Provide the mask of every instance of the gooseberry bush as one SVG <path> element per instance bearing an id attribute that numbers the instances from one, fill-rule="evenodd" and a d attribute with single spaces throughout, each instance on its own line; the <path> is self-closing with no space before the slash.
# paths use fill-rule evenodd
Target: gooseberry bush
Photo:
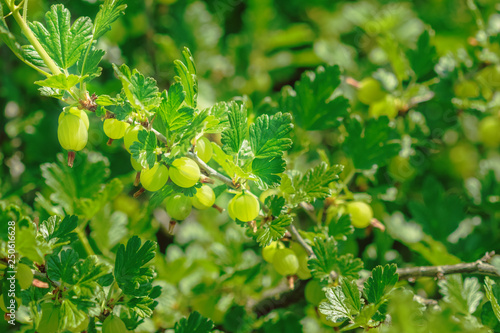
<path id="1" fill-rule="evenodd" d="M 500 154 L 500 19 L 494 15 L 487 26 L 473 1 L 467 2 L 478 23 L 478 34 L 468 40 L 467 51 L 439 56 L 431 28 L 423 28 L 410 46 L 382 34 L 377 40 L 389 63 L 358 79 L 335 63 L 305 71 L 296 82 L 255 103 L 247 95 L 206 105 L 199 97 L 204 86 L 197 71 L 196 58 L 187 47 L 170 66 L 175 73 L 171 85 L 159 87 L 156 80 L 125 64 L 111 64 L 117 91 L 106 94 L 93 91 L 102 74 L 106 54 L 99 41 L 125 13 L 126 1 L 104 0 L 94 18 L 73 16 L 63 4 L 52 5 L 43 22 L 28 20 L 30 1 L 0 0 L 0 33 L 5 47 L 40 76 L 34 83 L 43 97 L 58 99 L 57 137 L 63 154 L 40 166 L 46 187 L 38 192 L 33 207 L 9 196 L 1 197 L 0 265 L 1 273 L 0 306 L 6 320 L 6 329 L 30 332 L 260 332 L 374 331 L 379 332 L 500 332 L 500 258 L 495 255 L 500 239 Z M 111 178 L 110 161 L 91 142 L 93 126 L 105 133 L 99 144 L 127 153 L 126 166 L 129 176 Z M 206 244 L 183 248 L 173 243 L 177 237 L 181 245 L 196 239 Z M 160 250 L 156 240 L 169 236 L 169 246 Z M 203 228 L 191 223 L 209 216 Z M 447 191 L 458 184 L 460 194 Z"/>

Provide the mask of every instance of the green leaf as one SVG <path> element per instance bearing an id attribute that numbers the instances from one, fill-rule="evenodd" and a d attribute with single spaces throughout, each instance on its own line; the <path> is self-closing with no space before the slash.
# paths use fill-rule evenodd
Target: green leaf
<path id="1" fill-rule="evenodd" d="M 406 54 L 409 62 L 417 78 L 422 78 L 426 74 L 432 71 L 437 62 L 437 51 L 435 47 L 430 44 L 430 35 L 428 30 L 425 30 L 420 36 L 417 43 L 417 48 L 414 50 L 408 50 Z"/>
<path id="2" fill-rule="evenodd" d="M 62 300 L 60 309 L 59 318 L 59 329 L 63 331 L 67 329 L 72 328 L 78 327 L 88 316 L 85 312 L 79 309 L 77 303 L 76 305 L 73 299 L 66 298 Z"/>
<path id="3" fill-rule="evenodd" d="M 87 56 L 85 58 L 85 52 L 83 52 L 80 58 L 77 63 L 77 69 L 80 76 L 85 77 L 82 81 L 89 81 L 101 75 L 102 70 L 99 66 L 99 64 L 105 54 L 105 51 L 98 49 L 92 48 L 89 51 Z"/>
<path id="4" fill-rule="evenodd" d="M 264 203 L 266 207 L 268 207 L 269 210 L 273 216 L 279 216 L 281 213 L 286 203 L 284 198 L 280 196 L 275 195 L 271 195 L 266 198 Z"/>
<path id="5" fill-rule="evenodd" d="M 101 106 L 113 106 L 118 104 L 119 103 L 117 99 L 113 98 L 108 95 L 99 95 L 97 99 L 96 98 L 96 103 Z"/>
<path id="6" fill-rule="evenodd" d="M 59 255 L 52 255 L 48 257 L 47 264 L 47 275 L 52 281 L 56 281 L 63 282 L 70 285 L 74 285 L 74 279 L 75 269 L 73 268 L 79 260 L 78 254 L 72 249 L 60 251 Z"/>
<path id="7" fill-rule="evenodd" d="M 335 240 L 332 238 L 321 239 L 316 237 L 312 249 L 316 257 L 308 260 L 308 266 L 311 270 L 312 275 L 320 280 L 325 279 L 329 277 L 331 272 L 335 269 L 337 261 L 337 248 Z"/>
<path id="8" fill-rule="evenodd" d="M 324 302 L 320 303 L 319 307 L 319 311 L 326 316 L 326 319 L 336 323 L 341 323 L 348 319 L 352 318 L 351 311 L 352 311 L 348 306 L 346 301 L 346 297 L 343 291 L 341 286 L 337 286 L 332 288 L 326 289 L 326 297 L 329 302 Z"/>
<path id="9" fill-rule="evenodd" d="M 175 78 L 176 81 L 181 83 L 186 94 L 186 101 L 187 105 L 196 108 L 197 104 L 198 85 L 196 73 L 196 69 L 192 55 L 188 48 L 184 48 L 182 52 L 184 60 L 184 62 L 180 60 L 174 60 L 174 68 L 177 75 Z"/>
<path id="10" fill-rule="evenodd" d="M 345 304 L 349 307 L 351 315 L 356 315 L 361 311 L 362 305 L 361 294 L 358 288 L 357 281 L 352 279 L 344 278 L 340 278 L 340 284 L 342 291 L 345 296 Z"/>
<path id="11" fill-rule="evenodd" d="M 214 327 L 214 325 L 211 320 L 204 317 L 199 313 L 195 311 L 196 312 L 192 312 L 188 318 L 183 318 L 178 322 L 174 326 L 175 333 L 204 333 L 211 332 Z"/>
<path id="12" fill-rule="evenodd" d="M 109 161 L 100 154 L 93 152 L 86 154 L 80 152 L 78 155 L 79 163 L 72 168 L 68 167 L 63 154 L 58 154 L 58 163 L 46 163 L 41 166 L 42 174 L 46 184 L 55 192 L 49 197 L 52 201 L 62 206 L 67 214 L 73 214 L 80 203 L 80 198 L 93 198 L 101 189 L 102 184 L 109 176 Z"/>
<path id="13" fill-rule="evenodd" d="M 54 245 L 69 243 L 77 239 L 77 234 L 73 231 L 77 228 L 78 222 L 78 218 L 75 216 L 70 216 L 66 215 L 63 220 L 57 216 L 51 216 L 49 219 L 42 222 L 39 227 L 39 231 L 42 236 L 50 243 Z"/>
<path id="14" fill-rule="evenodd" d="M 287 228 L 291 223 L 291 217 L 288 215 L 281 215 L 264 225 L 259 228 L 257 237 L 257 241 L 261 247 L 267 246 L 273 241 L 281 239 L 285 235 Z"/>
<path id="15" fill-rule="evenodd" d="M 333 237 L 337 240 L 346 240 L 347 238 L 346 236 L 351 234 L 354 232 L 354 228 L 351 223 L 350 214 L 344 214 L 339 216 L 335 216 L 330 222 L 329 227 L 329 235 Z"/>
<path id="16" fill-rule="evenodd" d="M 228 126 L 228 106 L 226 102 L 219 102 L 211 107 L 207 110 L 209 115 L 207 118 L 207 123 L 205 133 L 220 133 L 224 128 Z"/>
<path id="17" fill-rule="evenodd" d="M 21 45 L 22 54 L 27 61 L 37 66 L 42 68 L 46 67 L 46 64 L 32 45 L 23 45 L 22 47 Z"/>
<path id="18" fill-rule="evenodd" d="M 287 137 L 293 128 L 291 116 L 289 113 L 282 114 L 280 111 L 274 115 L 270 116 L 265 114 L 258 117 L 254 123 L 250 125 L 249 134 L 249 139 L 252 150 L 256 158 L 265 158 L 282 156 L 284 151 L 289 150 L 292 144 L 292 140 Z"/>
<path id="19" fill-rule="evenodd" d="M 123 13 L 127 6 L 123 0 L 105 0 L 96 16 L 93 32 L 93 38 L 96 39 L 100 38 L 103 34 L 110 30 L 111 30 L 111 24 L 119 18 Z"/>
<path id="20" fill-rule="evenodd" d="M 7 24 L 4 17 L 4 14 L 2 2 L 0 2 L 0 35 L 5 44 L 17 55 L 22 55 L 23 53 L 21 49 L 21 47 L 17 41 L 15 36 L 11 33 Z"/>
<path id="21" fill-rule="evenodd" d="M 356 258 L 351 254 L 348 254 L 337 257 L 336 270 L 338 274 L 345 277 L 358 278 L 360 274 L 358 274 L 364 266 L 363 262 L 360 258 Z"/>
<path id="22" fill-rule="evenodd" d="M 419 318 L 422 314 L 422 305 L 415 301 L 415 295 L 411 290 L 405 289 L 396 289 L 391 295 L 388 304 L 388 311 L 391 317 L 391 324 L 394 328 L 393 332 L 417 333 L 421 332 L 423 333 L 422 327 L 422 323 L 418 321 Z"/>
<path id="23" fill-rule="evenodd" d="M 126 248 L 122 243 L 118 249 L 116 257 L 114 275 L 118 285 L 126 295 L 145 296 L 152 290 L 152 285 L 151 285 L 154 275 L 152 268 L 143 266 L 153 259 L 155 255 L 156 243 L 148 240 L 141 247 L 141 240 L 136 235 L 127 242 Z"/>
<path id="24" fill-rule="evenodd" d="M 386 265 L 383 267 L 379 265 L 372 270 L 372 274 L 367 280 L 364 285 L 365 288 L 364 291 L 366 298 L 369 303 L 377 304 L 384 301 L 386 298 L 385 296 L 393 289 L 398 280 L 397 267 L 394 263 L 390 265 Z"/>
<path id="25" fill-rule="evenodd" d="M 378 307 L 374 304 L 369 304 L 366 306 L 364 306 L 359 315 L 354 318 L 354 322 L 342 328 L 341 331 L 350 331 L 356 329 L 354 328 L 363 327 L 369 327 L 372 320 L 371 318 L 376 314 L 377 310 Z"/>
<path id="26" fill-rule="evenodd" d="M 182 128 L 176 131 L 175 145 L 180 149 L 178 154 L 185 154 L 188 150 L 192 148 L 192 141 L 198 133 L 203 132 L 205 125 L 205 120 L 208 115 L 206 110 L 196 112 L 189 123 Z"/>
<path id="27" fill-rule="evenodd" d="M 136 297 L 127 302 L 127 307 L 141 318 L 147 318 L 152 316 L 154 305 L 153 307 L 154 300 L 149 297 Z"/>
<path id="28" fill-rule="evenodd" d="M 389 124 L 389 119 L 385 116 L 368 119 L 363 126 L 357 117 L 351 118 L 346 125 L 346 129 L 348 133 L 343 144 L 343 149 L 353 160 L 355 168 L 369 170 L 375 165 L 383 166 L 393 157 L 399 153 L 401 146 L 399 142 L 395 131 Z"/>
<path id="29" fill-rule="evenodd" d="M 33 46 L 29 45 L 25 45 L 21 46 L 17 41 L 16 37 L 11 33 L 3 15 L 3 9 L 1 1 L 0 3 L 0 37 L 6 45 L 6 46 L 10 48 L 13 53 L 22 60 L 32 64 L 36 66 L 42 67 L 46 67 L 44 62 L 39 55 L 35 50 Z"/>
<path id="30" fill-rule="evenodd" d="M 491 306 L 494 313 L 499 322 L 500 322 L 500 307 L 499 303 L 500 297 L 500 287 L 493 280 L 488 277 L 485 278 L 485 283 L 486 295 L 488 299 L 491 303 Z"/>
<path id="31" fill-rule="evenodd" d="M 308 71 L 301 75 L 301 79 L 295 83 L 294 89 L 289 88 L 284 91 L 284 99 L 282 109 L 287 111 L 291 111 L 294 116 L 296 123 L 305 130 L 323 130 L 337 127 L 340 123 L 342 118 L 348 115 L 349 100 L 341 96 L 332 97 L 333 93 L 339 86 L 341 82 L 340 74 L 340 70 L 338 66 L 329 66 L 325 68 L 320 66 L 314 72 Z"/>
<path id="32" fill-rule="evenodd" d="M 256 177 L 249 173 L 242 170 L 242 168 L 238 166 L 233 162 L 233 158 L 225 153 L 220 146 L 213 142 L 212 141 L 213 154 L 212 159 L 219 164 L 231 179 L 237 177 L 241 179 L 250 179 L 255 181 L 259 180 Z"/>
<path id="33" fill-rule="evenodd" d="M 64 96 L 64 92 L 58 89 L 55 89 L 47 87 L 41 87 L 39 89 L 41 96 L 48 97 L 50 97 L 62 100 Z"/>
<path id="34" fill-rule="evenodd" d="M 111 207 L 107 207 L 96 214 L 94 216 L 90 221 L 91 229 L 91 237 L 95 242 L 101 251 L 113 248 L 116 245 L 126 236 L 128 235 L 127 225 L 128 225 L 128 215 L 118 210 L 111 213 Z"/>
<path id="35" fill-rule="evenodd" d="M 463 200 L 457 195 L 448 193 L 438 179 L 432 176 L 427 176 L 422 183 L 422 187 L 419 191 L 423 200 L 411 200 L 408 205 L 409 210 L 413 219 L 423 227 L 423 231 L 441 242 L 447 242 L 447 237 L 456 230 L 461 221 L 465 220 L 467 216 L 465 206 Z"/>
<path id="36" fill-rule="evenodd" d="M 62 73 L 61 74 L 49 76 L 47 79 L 35 82 L 35 84 L 46 87 L 57 89 L 66 90 L 70 90 L 79 83 L 87 77 L 82 77 L 72 74 L 68 76 Z"/>
<path id="37" fill-rule="evenodd" d="M 75 213 L 88 219 L 92 219 L 104 206 L 115 199 L 123 190 L 123 183 L 119 179 L 115 178 L 105 184 L 95 193 L 93 193 L 91 198 L 82 198 L 76 202 Z"/>
<path id="38" fill-rule="evenodd" d="M 154 132 L 141 129 L 138 134 L 138 141 L 136 141 L 130 146 L 130 150 L 133 158 L 144 168 L 152 168 L 157 160 L 155 152 L 157 148 L 157 140 L 156 136 Z"/>
<path id="39" fill-rule="evenodd" d="M 264 184 L 272 187 L 280 185 L 281 179 L 281 174 L 285 171 L 286 167 L 286 163 L 283 158 L 278 156 L 279 157 L 265 158 L 257 158 L 252 161 L 252 173 L 256 176 L 260 178 L 260 182 L 259 187 L 264 189 L 268 187 L 263 185 Z"/>
<path id="40" fill-rule="evenodd" d="M 16 231 L 16 252 L 22 257 L 26 257 L 33 261 L 38 262 L 44 262 L 45 255 L 52 253 L 52 249 L 58 246 L 46 241 L 46 240 L 41 237 L 37 236 L 36 226 L 32 222 L 26 227 L 20 227 Z"/>
<path id="41" fill-rule="evenodd" d="M 149 77 L 147 78 L 135 69 L 131 72 L 129 68 L 124 64 L 119 67 L 113 64 L 114 71 L 122 83 L 124 92 L 131 106 L 138 111 L 149 112 L 160 105 L 161 99 L 158 88 L 154 79 Z"/>
<path id="42" fill-rule="evenodd" d="M 179 108 L 184 100 L 185 94 L 180 83 L 175 83 L 170 88 L 169 92 L 164 91 L 162 94 L 162 101 L 157 111 L 158 114 L 165 130 L 164 133 L 169 141 L 175 140 L 175 133 L 171 133 L 183 129 L 184 129 L 192 123 L 195 111 L 192 107 L 185 107 Z"/>
<path id="43" fill-rule="evenodd" d="M 315 199 L 319 199 L 327 197 L 330 195 L 330 191 L 329 184 L 333 181 L 339 178 L 339 174 L 343 171 L 343 166 L 339 165 L 328 166 L 324 161 L 315 167 L 307 171 L 307 173 L 297 181 L 295 187 L 297 191 L 297 196 L 301 199 L 299 200 L 309 202 Z"/>
<path id="44" fill-rule="evenodd" d="M 228 107 L 229 107 L 228 116 L 229 123 L 229 127 L 225 128 L 222 133 L 221 140 L 223 146 L 223 150 L 228 154 L 238 154 L 244 141 L 248 136 L 247 113 L 246 107 L 242 104 L 241 106 L 234 102 L 231 102 Z"/>
<path id="45" fill-rule="evenodd" d="M 108 264 L 99 262 L 98 256 L 92 255 L 80 261 L 76 264 L 75 284 L 74 288 L 77 294 L 81 294 L 82 292 L 86 290 L 88 294 L 93 294 L 94 289 L 98 288 L 98 284 L 99 280 L 111 272 L 111 268 Z"/>
<path id="46" fill-rule="evenodd" d="M 442 280 L 437 283 L 443 296 L 443 300 L 447 303 L 454 309 L 460 313 L 465 315 L 474 313 L 475 312 L 483 297 L 483 295 L 480 291 L 480 285 L 477 278 L 467 278 L 463 281 L 461 275 L 457 274 L 447 276 L 446 280 Z"/>
<path id="47" fill-rule="evenodd" d="M 92 23 L 89 17 L 79 17 L 71 26 L 71 14 L 62 4 L 52 6 L 50 11 L 45 14 L 46 28 L 41 22 L 34 22 L 29 24 L 31 29 L 37 38 L 49 55 L 60 68 L 67 69 L 76 63 L 92 38 Z"/>

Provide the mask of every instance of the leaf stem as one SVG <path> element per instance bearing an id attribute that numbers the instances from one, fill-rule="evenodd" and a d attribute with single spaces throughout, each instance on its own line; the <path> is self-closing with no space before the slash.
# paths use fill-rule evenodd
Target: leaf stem
<path id="1" fill-rule="evenodd" d="M 79 227 L 77 227 L 76 230 L 77 235 L 85 250 L 88 256 L 93 255 L 95 255 L 94 251 L 93 251 L 87 238 L 83 231 L 84 230 Z"/>
<path id="2" fill-rule="evenodd" d="M 20 6 L 16 6 L 13 2 L 7 2 L 8 7 L 12 12 L 14 18 L 20 27 L 25 36 L 35 49 L 38 53 L 44 62 L 54 75 L 62 73 L 58 67 L 40 43 L 33 33 L 29 27 L 27 23 L 20 14 L 19 12 L 21 8 Z"/>

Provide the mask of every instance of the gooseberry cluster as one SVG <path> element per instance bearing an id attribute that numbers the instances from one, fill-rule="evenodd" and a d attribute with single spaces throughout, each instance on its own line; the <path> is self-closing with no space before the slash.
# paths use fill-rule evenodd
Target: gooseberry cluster
<path id="1" fill-rule="evenodd" d="M 308 255 L 304 249 L 302 248 L 300 244 L 294 242 L 290 244 L 290 247 L 286 247 L 282 241 L 275 241 L 262 249 L 262 256 L 265 261 L 272 264 L 274 268 L 280 275 L 287 276 L 291 276 L 296 275 L 299 279 L 306 280 L 311 278 L 311 272 L 308 266 Z"/>
<path id="2" fill-rule="evenodd" d="M 140 182 L 143 188 L 138 193 L 145 190 L 155 192 L 163 188 L 169 180 L 174 184 L 183 189 L 191 188 L 199 183 L 202 176 L 199 165 L 193 160 L 187 157 L 180 157 L 167 164 L 162 161 L 156 161 L 152 167 L 144 167 L 131 155 L 131 166 L 138 173 L 135 186 Z M 68 165 L 72 166 L 75 156 L 74 152 L 81 150 L 85 147 L 88 137 L 89 120 L 85 111 L 75 107 L 65 108 L 59 118 L 58 138 L 61 146 L 68 151 Z M 196 189 L 196 193 L 191 197 L 179 192 L 174 193 L 165 199 L 166 212 L 175 220 L 183 220 L 189 216 L 193 206 L 200 210 L 207 209 L 214 206 L 216 197 L 214 192 L 210 186 L 204 184 Z M 138 141 L 140 131 L 148 128 L 140 124 L 131 124 L 117 119 L 108 113 L 103 123 L 103 131 L 109 138 L 108 145 L 112 144 L 113 140 L 123 139 L 125 149 L 132 155 L 131 146 Z M 243 190 L 232 198 L 228 206 L 228 213 L 232 218 L 245 222 L 249 222 L 257 218 L 260 210 L 259 200 L 250 192 Z M 212 144 L 208 138 L 202 137 L 196 141 L 194 152 L 202 162 L 207 163 L 211 160 L 213 153 Z"/>
<path id="3" fill-rule="evenodd" d="M 397 115 L 402 104 L 400 100 L 384 91 L 380 82 L 374 78 L 369 77 L 359 81 L 357 95 L 360 102 L 369 106 L 369 113 L 372 117 L 387 116 L 394 119 Z"/>

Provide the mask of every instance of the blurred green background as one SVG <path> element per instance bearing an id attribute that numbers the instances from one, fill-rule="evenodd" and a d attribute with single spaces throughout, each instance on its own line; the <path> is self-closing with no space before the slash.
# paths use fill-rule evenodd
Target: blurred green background
<path id="1" fill-rule="evenodd" d="M 89 84 L 88 90 L 97 94 L 117 94 L 122 87 L 112 72 L 111 63 L 126 64 L 157 80 L 160 89 L 168 88 L 174 78 L 173 61 L 180 58 L 183 46 L 189 47 L 196 62 L 199 80 L 199 102 L 201 108 L 240 96 L 256 114 L 272 111 L 283 87 L 294 83 L 304 71 L 325 64 L 338 64 L 347 76 L 360 80 L 380 68 L 391 70 L 398 66 L 398 51 L 413 48 L 424 29 L 430 30 L 439 55 L 463 60 L 461 70 L 473 71 L 479 68 L 470 48 L 477 30 L 475 18 L 465 0 L 370 1 L 228 0 L 198 1 L 146 0 L 129 1 L 125 16 L 114 23 L 111 31 L 99 41 L 99 47 L 107 51 L 101 77 Z M 488 150 L 478 145 L 476 124 L 483 115 L 475 111 L 460 113 L 452 102 L 452 82 L 444 79 L 434 90 L 450 92 L 448 97 L 425 103 L 416 108 L 412 120 L 401 120 L 400 126 L 415 126 L 422 132 L 416 140 L 411 129 L 403 129 L 409 140 L 426 141 L 414 149 L 406 175 L 384 167 L 380 173 L 360 173 L 349 187 L 353 192 L 368 192 L 377 218 L 387 224 L 390 232 L 371 231 L 370 235 L 358 230 L 344 246 L 344 250 L 362 258 L 367 269 L 386 262 L 425 264 L 435 264 L 457 260 L 477 260 L 485 251 L 500 250 L 500 220 L 497 202 L 481 200 L 481 192 L 473 196 L 476 183 L 492 187 L 487 195 L 500 195 L 498 187 L 500 157 L 497 149 Z M 111 247 L 135 234 L 159 241 L 161 254 L 155 262 L 164 291 L 154 317 L 143 324 L 143 331 L 148 332 L 159 327 L 168 327 L 191 310 L 197 310 L 213 319 L 219 327 L 231 332 L 248 332 L 254 319 L 247 318 L 243 309 L 263 298 L 267 291 L 283 284 L 283 279 L 268 265 L 263 263 L 257 244 L 245 236 L 243 229 L 215 210 L 194 213 L 192 217 L 178 226 L 173 237 L 165 232 L 166 214 L 162 209 L 149 210 L 146 196 L 133 200 L 135 174 L 129 164 L 129 156 L 118 141 L 107 147 L 100 118 L 92 117 L 87 150 L 103 155 L 110 178 L 119 178 L 125 186 L 123 194 L 107 205 L 91 220 L 89 230 L 97 248 L 106 241 Z M 40 165 L 59 161 L 57 155 L 64 152 L 57 141 L 57 118 L 63 106 L 57 101 L 41 97 L 33 82 L 41 78 L 35 71 L 24 65 L 4 46 L 0 48 L 0 177 L 0 200 L 21 204 L 28 212 L 33 208 L 42 219 L 50 214 L 37 198 L 38 191 L 46 198 L 52 193 L 41 173 Z M 290 160 L 294 168 L 303 169 L 324 157 L 332 163 L 353 164 L 339 146 L 338 131 L 305 131 L 297 128 Z M 53 3 L 63 3 L 74 16 L 95 16 L 99 1 L 54 1 L 30 0 L 29 19 L 40 20 Z M 273 315 L 287 319 L 291 326 L 301 320 L 307 332 L 326 330 L 312 308 L 300 303 Z M 489 28 L 500 30 L 500 6 L 496 0 L 475 1 Z M 346 85 L 342 91 L 352 102 L 352 112 L 366 115 L 366 107 L 356 101 L 354 89 Z M 277 320 L 271 315 L 263 319 L 262 332 L 276 330 Z M 436 287 L 432 280 L 415 286 L 432 298 Z M 299 217 L 304 229 L 315 227 L 305 214 Z M 99 223 L 109 225 L 109 230 L 98 230 Z M 226 196 L 217 203 L 224 207 Z"/>

